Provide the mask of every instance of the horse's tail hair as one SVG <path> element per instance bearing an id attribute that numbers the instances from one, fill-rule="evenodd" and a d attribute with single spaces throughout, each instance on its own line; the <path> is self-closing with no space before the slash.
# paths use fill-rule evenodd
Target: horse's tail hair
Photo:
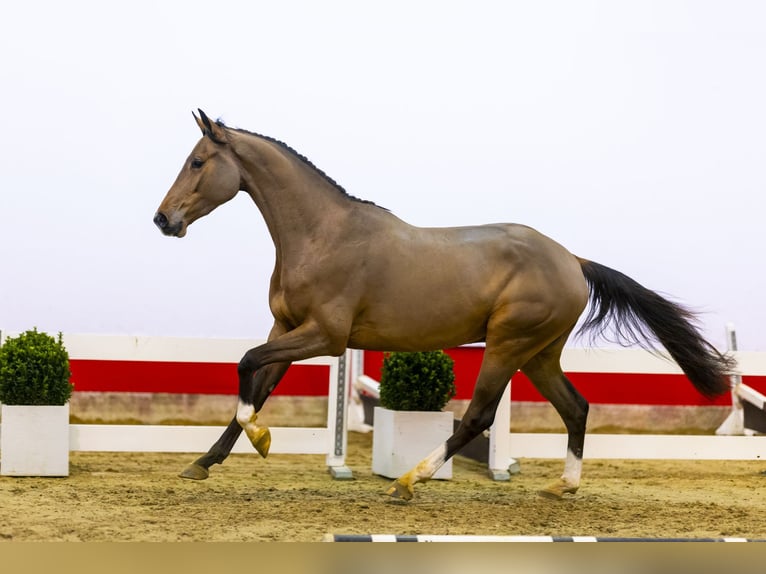
<path id="1" fill-rule="evenodd" d="M 588 313 L 578 331 L 578 335 L 588 332 L 594 337 L 612 335 L 617 343 L 624 345 L 637 344 L 646 349 L 661 354 L 654 343 L 659 342 L 667 351 L 699 392 L 710 398 L 723 393 L 730 388 L 729 377 L 735 372 L 736 362 L 730 354 L 722 354 L 703 338 L 697 326 L 697 317 L 693 312 L 644 287 L 624 274 L 592 261 L 580 259 L 582 270 L 590 290 Z"/>

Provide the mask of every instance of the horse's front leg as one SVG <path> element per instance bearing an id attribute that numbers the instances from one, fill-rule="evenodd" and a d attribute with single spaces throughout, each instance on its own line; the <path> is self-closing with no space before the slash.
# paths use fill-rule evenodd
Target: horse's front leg
<path id="1" fill-rule="evenodd" d="M 284 375 L 291 364 L 290 362 L 272 363 L 256 370 L 244 365 L 244 358 L 238 367 L 240 384 L 240 389 L 237 410 L 234 421 L 239 427 L 239 431 L 244 430 L 246 434 L 258 453 L 265 458 L 268 454 L 271 443 L 271 435 L 268 427 L 257 425 L 257 413 L 262 407 L 265 401 Z"/>
<path id="2" fill-rule="evenodd" d="M 238 416 L 235 416 L 226 428 L 221 436 L 208 452 L 186 467 L 179 476 L 183 478 L 198 480 L 206 479 L 209 475 L 209 468 L 214 464 L 220 464 L 227 458 L 240 435 L 244 427 L 241 423 Z M 289 367 L 290 363 L 277 363 L 261 368 L 255 377 L 240 378 L 239 394 L 241 403 L 243 394 L 250 402 L 259 388 L 273 388 L 277 384 Z M 256 448 L 262 456 L 266 456 L 270 442 L 270 436 L 267 429 L 261 432 L 260 437 L 256 436 Z M 255 423 L 255 414 L 251 424 Z M 248 435 L 252 442 L 253 437 Z"/>
<path id="3" fill-rule="evenodd" d="M 244 431 L 257 451 L 265 458 L 268 453 L 271 441 L 269 428 L 257 425 L 257 414 L 292 362 L 322 355 L 338 355 L 344 352 L 346 340 L 341 338 L 333 339 L 328 338 L 316 323 L 304 323 L 296 329 L 286 332 L 247 352 L 239 363 L 238 370 L 240 385 L 240 395 L 235 419 Z M 253 385 L 249 388 L 249 381 L 254 381 Z"/>
<path id="4" fill-rule="evenodd" d="M 259 453 L 264 457 L 268 454 L 271 439 L 269 428 L 257 425 L 257 414 L 268 397 L 280 381 L 292 362 L 320 355 L 340 355 L 345 349 L 345 340 L 341 338 L 329 339 L 317 323 L 306 323 L 288 332 L 278 323 L 272 328 L 268 342 L 249 350 L 243 357 L 238 365 L 239 391 L 238 405 L 236 415 L 210 450 L 182 471 L 181 477 L 199 480 L 207 478 L 209 474 L 209 467 L 217 463 L 222 463 L 230 453 L 236 441 L 243 430 Z"/>

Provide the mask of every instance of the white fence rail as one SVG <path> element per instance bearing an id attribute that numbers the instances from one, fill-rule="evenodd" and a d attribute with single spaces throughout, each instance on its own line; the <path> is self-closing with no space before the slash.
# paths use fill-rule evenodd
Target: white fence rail
<path id="1" fill-rule="evenodd" d="M 345 464 L 348 421 L 347 413 L 351 380 L 356 380 L 361 370 L 361 352 L 350 351 L 341 357 L 323 357 L 302 361 L 296 364 L 330 365 L 327 426 L 315 428 L 272 428 L 272 452 L 290 454 L 324 454 L 331 472 L 341 478 L 351 476 Z M 595 434 L 586 436 L 585 458 L 743 460 L 766 460 L 766 436 L 613 435 Z M 198 339 L 64 334 L 64 340 L 71 357 L 120 360 L 235 362 L 247 350 L 262 341 L 231 339 Z M 206 452 L 223 431 L 224 427 L 212 426 L 122 425 L 70 425 L 70 448 L 77 451 Z M 515 465 L 515 458 L 564 458 L 566 451 L 566 434 L 510 433 L 510 387 L 509 383 L 490 433 L 489 473 L 500 477 Z M 676 366 L 641 350 L 590 350 L 566 349 L 562 358 L 564 369 L 569 372 L 612 372 L 669 373 L 680 372 Z M 748 375 L 766 375 L 766 353 L 739 353 L 737 355 L 741 372 Z M 233 452 L 250 453 L 254 450 L 244 436 L 234 446 Z"/>
<path id="2" fill-rule="evenodd" d="M 70 450 L 75 451 L 108 452 L 147 452 L 204 453 L 219 438 L 225 427 L 221 426 L 147 425 L 125 425 L 71 424 L 70 429 Z M 272 437 L 271 453 L 288 454 L 333 454 L 333 460 L 328 460 L 328 466 L 334 465 L 334 429 L 321 427 L 311 428 L 274 427 L 270 429 Z M 255 453 L 254 448 L 243 433 L 234 445 L 231 453 Z"/>
<path id="3" fill-rule="evenodd" d="M 673 435 L 586 434 L 583 458 L 621 459 L 733 460 L 766 461 L 766 436 Z M 508 433 L 511 416 L 510 382 L 502 398 L 496 414 L 496 423 L 490 428 L 489 453 L 489 475 L 501 480 L 509 478 L 508 469 L 518 468 L 516 458 L 564 458 L 567 446 L 567 435 L 562 433 Z M 678 366 L 643 350 L 565 350 L 561 364 L 566 372 L 594 372 L 593 359 L 599 357 L 598 372 L 680 373 Z M 742 388 L 741 375 L 766 375 L 765 353 L 745 353 L 737 351 L 734 328 L 729 324 L 727 331 L 729 350 L 736 356 L 740 374 L 732 378 L 733 406 L 736 410 Z"/>
<path id="4" fill-rule="evenodd" d="M 339 357 L 318 357 L 296 362 L 295 365 L 324 365 L 329 367 L 329 385 L 326 427 L 275 427 L 270 429 L 272 437 L 270 453 L 285 454 L 325 454 L 327 467 L 335 478 L 344 479 L 353 476 L 345 463 L 347 448 L 347 409 L 351 377 L 356 375 L 355 369 L 359 362 L 351 360 L 353 350 Z M 249 349 L 263 342 L 259 340 L 229 339 L 200 339 L 64 334 L 64 343 L 71 358 L 109 360 L 178 361 L 205 362 L 236 362 Z M 199 453 L 206 452 L 223 432 L 225 426 L 145 425 L 118 425 L 70 424 L 70 451 L 138 452 L 178 452 Z M 234 446 L 232 452 L 239 453 L 255 452 L 247 437 L 242 435 Z M 0 343 L 5 337 L 17 334 L 0 333 Z"/>

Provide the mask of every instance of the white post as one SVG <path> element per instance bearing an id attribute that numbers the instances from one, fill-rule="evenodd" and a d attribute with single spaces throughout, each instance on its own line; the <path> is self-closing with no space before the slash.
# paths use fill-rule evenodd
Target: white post
<path id="1" fill-rule="evenodd" d="M 739 394 L 742 381 L 741 375 L 735 374 L 730 377 L 731 383 L 731 389 L 732 411 L 720 426 L 716 430 L 717 435 L 744 435 L 744 409 Z M 727 323 L 726 328 L 727 349 L 731 353 L 736 353 L 737 348 L 736 332 L 733 323 Z"/>
<path id="2" fill-rule="evenodd" d="M 352 472 L 345 464 L 347 448 L 347 409 L 350 384 L 350 374 L 352 370 L 350 363 L 351 353 L 347 350 L 344 354 L 340 355 L 330 368 L 330 386 L 328 396 L 328 420 L 329 438 L 332 442 L 326 460 L 329 471 L 334 479 L 345 480 L 354 478 Z"/>
<path id="3" fill-rule="evenodd" d="M 512 473 L 518 473 L 520 469 L 519 463 L 510 456 L 510 431 L 511 409 L 510 395 L 511 391 L 511 382 L 509 381 L 497 409 L 494 423 L 490 428 L 489 444 L 488 473 L 491 479 L 498 481 L 508 481 Z"/>
<path id="4" fill-rule="evenodd" d="M 362 377 L 372 380 L 363 375 L 364 367 L 364 358 L 363 351 L 354 349 L 350 351 L 350 379 L 347 412 L 348 411 L 347 431 L 366 433 L 372 431 L 372 426 L 365 423 L 364 406 L 360 397 L 358 386 Z"/>

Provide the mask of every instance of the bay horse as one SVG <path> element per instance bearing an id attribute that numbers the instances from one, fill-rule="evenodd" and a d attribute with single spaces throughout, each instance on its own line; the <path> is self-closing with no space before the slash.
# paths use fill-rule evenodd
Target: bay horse
<path id="1" fill-rule="evenodd" d="M 703 339 L 692 311 L 646 288 L 620 272 L 576 256 L 555 241 L 529 227 L 510 223 L 462 227 L 426 228 L 409 225 L 384 208 L 352 196 L 306 158 L 278 140 L 213 121 L 200 110 L 194 116 L 202 134 L 154 216 L 154 222 L 166 236 L 184 237 L 190 224 L 243 191 L 250 195 L 264 218 L 276 250 L 275 267 L 270 281 L 269 306 L 275 320 L 265 343 L 247 351 L 238 364 L 239 396 L 235 416 L 209 451 L 183 470 L 180 477 L 205 480 L 212 465 L 224 461 L 243 429 L 260 456 L 267 456 L 271 439 L 268 428 L 256 424 L 259 411 L 292 362 L 316 356 L 339 356 L 348 348 L 384 351 L 419 351 L 449 348 L 484 341 L 485 350 L 472 399 L 456 432 L 408 472 L 394 481 L 387 494 L 411 500 L 415 483 L 427 481 L 455 453 L 492 424 L 501 395 L 513 374 L 521 370 L 559 413 L 569 434 L 563 474 L 539 493 L 555 499 L 579 490 L 588 404 L 560 368 L 560 353 L 582 313 L 589 308 L 579 331 L 597 335 L 609 331 L 625 344 L 637 344 L 656 351 L 658 341 L 702 394 L 711 397 L 729 390 L 728 376 L 734 371 L 734 361 Z"/>

